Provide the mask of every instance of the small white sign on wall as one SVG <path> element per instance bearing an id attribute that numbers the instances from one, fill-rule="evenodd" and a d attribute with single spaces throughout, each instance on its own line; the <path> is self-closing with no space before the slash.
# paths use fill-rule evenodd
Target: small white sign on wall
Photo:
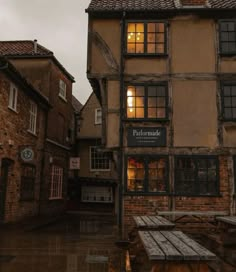
<path id="1" fill-rule="evenodd" d="M 71 170 L 75 170 L 80 169 L 80 158 L 78 157 L 71 157 L 70 160 L 70 168 Z"/>

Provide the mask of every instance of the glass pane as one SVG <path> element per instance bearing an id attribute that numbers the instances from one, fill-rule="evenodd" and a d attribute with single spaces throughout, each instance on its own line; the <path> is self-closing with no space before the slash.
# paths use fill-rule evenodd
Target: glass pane
<path id="1" fill-rule="evenodd" d="M 199 159 L 197 162 L 199 170 L 200 169 L 206 169 L 207 167 L 207 160 L 203 159 Z"/>
<path id="2" fill-rule="evenodd" d="M 144 45 L 142 44 L 136 44 L 136 53 L 144 53 Z"/>
<path id="3" fill-rule="evenodd" d="M 235 86 L 231 86 L 231 88 L 232 96 L 236 96 L 236 86 L 234 85 Z"/>
<path id="4" fill-rule="evenodd" d="M 160 107 L 165 107 L 166 99 L 163 97 L 158 97 L 157 100 L 157 106 Z"/>
<path id="5" fill-rule="evenodd" d="M 136 41 L 137 43 L 142 42 L 144 42 L 144 34 L 142 33 L 136 33 L 136 37 L 135 35 L 136 39 Z"/>
<path id="6" fill-rule="evenodd" d="M 221 35 L 221 40 L 225 42 L 226 40 L 226 43 L 229 39 L 229 37 L 228 32 L 222 32 Z"/>
<path id="7" fill-rule="evenodd" d="M 136 32 L 144 32 L 144 24 L 142 23 L 137 23 L 136 26 Z"/>
<path id="8" fill-rule="evenodd" d="M 148 107 L 156 107 L 157 105 L 157 101 L 156 97 L 149 97 L 148 100 Z"/>
<path id="9" fill-rule="evenodd" d="M 135 94 L 135 88 L 131 86 L 128 86 L 127 91 L 127 96 L 134 96 Z"/>
<path id="10" fill-rule="evenodd" d="M 157 118 L 157 113 L 156 108 L 149 108 L 148 111 L 148 118 Z"/>
<path id="11" fill-rule="evenodd" d="M 225 97 L 224 100 L 224 105 L 227 107 L 231 107 L 231 98 L 229 97 Z"/>
<path id="12" fill-rule="evenodd" d="M 128 32 L 135 32 L 135 24 L 133 23 L 128 23 Z"/>
<path id="13" fill-rule="evenodd" d="M 136 97 L 136 107 L 144 107 L 144 98 L 142 97 Z"/>
<path id="14" fill-rule="evenodd" d="M 164 44 L 157 44 L 156 47 L 156 53 L 164 53 Z"/>
<path id="15" fill-rule="evenodd" d="M 228 35 L 228 40 L 232 42 L 236 40 L 236 37 L 234 32 L 230 32 Z"/>
<path id="16" fill-rule="evenodd" d="M 147 28 L 149 33 L 150 32 L 155 32 L 155 23 L 148 23 L 147 27 L 148 26 Z"/>
<path id="17" fill-rule="evenodd" d="M 235 27 L 235 23 L 233 22 L 228 22 L 227 25 L 228 31 L 235 31 L 236 30 Z"/>
<path id="18" fill-rule="evenodd" d="M 155 53 L 155 48 L 156 48 L 155 44 L 148 44 L 147 47 L 147 53 Z"/>
<path id="19" fill-rule="evenodd" d="M 199 184 L 199 193 L 202 194 L 207 194 L 208 192 L 208 182 L 206 181 L 200 181 Z"/>
<path id="20" fill-rule="evenodd" d="M 157 90 L 157 96 L 165 96 L 166 94 L 165 87 L 164 86 L 162 87 L 158 87 Z"/>
<path id="21" fill-rule="evenodd" d="M 157 96 L 157 88 L 155 87 L 148 87 L 148 96 Z"/>
<path id="22" fill-rule="evenodd" d="M 232 107 L 236 107 L 236 97 L 233 97 L 232 100 Z"/>
<path id="23" fill-rule="evenodd" d="M 157 118 L 165 118 L 166 116 L 166 109 L 164 108 L 158 108 L 157 111 Z"/>
<path id="24" fill-rule="evenodd" d="M 224 92 L 224 96 L 231 96 L 231 90 L 230 86 L 224 86 L 223 88 Z"/>
<path id="25" fill-rule="evenodd" d="M 144 109 L 142 108 L 137 108 L 136 111 L 136 118 L 144 118 Z"/>
<path id="26" fill-rule="evenodd" d="M 127 47 L 127 52 L 130 53 L 135 53 L 135 44 L 128 44 Z"/>
<path id="27" fill-rule="evenodd" d="M 223 54 L 225 52 L 226 54 L 229 50 L 228 42 L 223 42 L 221 43 L 222 49 Z"/>
<path id="28" fill-rule="evenodd" d="M 158 32 L 164 32 L 165 28 L 165 24 L 163 23 L 158 23 L 156 24 L 157 28 L 156 28 Z"/>
<path id="29" fill-rule="evenodd" d="M 208 181 L 216 181 L 216 171 L 214 169 L 210 169 L 209 171 L 208 169 Z"/>
<path id="30" fill-rule="evenodd" d="M 233 118 L 236 118 L 236 108 L 234 108 L 232 109 L 233 113 Z"/>
<path id="31" fill-rule="evenodd" d="M 163 43 L 164 43 L 164 33 L 162 34 L 163 33 L 160 33 L 156 34 L 156 42 Z"/>
<path id="32" fill-rule="evenodd" d="M 220 27 L 221 31 L 227 31 L 228 30 L 228 26 L 227 23 L 223 22 L 220 24 Z"/>
<path id="33" fill-rule="evenodd" d="M 138 86 L 140 87 L 136 87 L 136 96 L 144 96 L 144 87 Z"/>
<path id="34" fill-rule="evenodd" d="M 149 180 L 149 189 L 148 187 L 149 192 L 165 192 L 166 190 L 166 185 L 164 180 Z"/>
<path id="35" fill-rule="evenodd" d="M 207 171 L 205 170 L 199 170 L 198 173 L 198 180 L 201 181 L 207 181 Z"/>
<path id="36" fill-rule="evenodd" d="M 236 50 L 236 43 L 234 42 L 229 42 L 228 47 L 229 52 L 235 52 Z"/>
<path id="37" fill-rule="evenodd" d="M 148 42 L 155 42 L 155 34 L 150 33 L 152 34 L 150 34 L 149 32 L 148 36 L 148 40 L 147 38 Z"/>
<path id="38" fill-rule="evenodd" d="M 231 108 L 225 108 L 224 111 L 224 117 L 227 118 L 232 118 L 232 112 Z"/>
<path id="39" fill-rule="evenodd" d="M 135 112 L 133 108 L 128 108 L 127 111 L 127 118 L 135 118 Z"/>

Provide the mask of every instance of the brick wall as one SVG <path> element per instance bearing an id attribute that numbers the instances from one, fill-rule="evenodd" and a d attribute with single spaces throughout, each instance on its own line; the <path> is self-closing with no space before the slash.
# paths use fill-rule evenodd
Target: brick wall
<path id="1" fill-rule="evenodd" d="M 186 6 L 190 5 L 188 6 L 195 5 L 205 5 L 206 4 L 206 0 L 181 0 L 182 5 L 188 5 Z"/>

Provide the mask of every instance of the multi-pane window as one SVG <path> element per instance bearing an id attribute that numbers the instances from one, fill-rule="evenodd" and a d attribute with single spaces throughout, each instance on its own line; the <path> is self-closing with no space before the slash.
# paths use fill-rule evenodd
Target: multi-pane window
<path id="1" fill-rule="evenodd" d="M 17 109 L 17 102 L 18 90 L 16 86 L 15 85 L 11 83 L 10 85 L 9 100 L 9 106 L 8 104 L 9 108 L 10 108 L 16 111 Z"/>
<path id="2" fill-rule="evenodd" d="M 134 156 L 129 156 L 127 159 L 127 186 L 126 188 L 127 192 L 152 193 L 166 193 L 168 190 L 168 162 L 167 157 L 162 157 L 140 156 L 142 157 Z"/>
<path id="3" fill-rule="evenodd" d="M 185 156 L 181 157 L 176 157 L 175 166 L 175 193 L 183 195 L 215 195 L 219 192 L 218 183 L 218 159 L 215 157 L 204 156 L 200 157 L 196 156 Z"/>
<path id="4" fill-rule="evenodd" d="M 29 123 L 29 131 L 35 134 L 36 134 L 37 117 L 37 104 L 31 101 L 30 102 L 30 109 L 29 114 L 30 112 Z"/>
<path id="5" fill-rule="evenodd" d="M 127 25 L 127 54 L 153 54 L 160 55 L 166 53 L 166 24 L 163 22 L 128 22 Z"/>
<path id="6" fill-rule="evenodd" d="M 94 146 L 90 147 L 90 169 L 93 170 L 99 171 L 104 170 L 110 170 L 110 159 L 111 155 L 110 152 L 106 152 L 99 150 L 99 147 L 97 146 Z"/>
<path id="7" fill-rule="evenodd" d="M 63 168 L 56 165 L 52 165 L 51 170 L 51 178 L 50 195 L 50 199 L 61 199 L 62 197 L 63 179 Z"/>
<path id="8" fill-rule="evenodd" d="M 222 110 L 222 117 L 226 120 L 235 120 L 236 118 L 236 83 L 233 84 L 229 83 L 222 83 L 221 86 L 221 92 Z"/>
<path id="9" fill-rule="evenodd" d="M 127 103 L 126 101 L 127 108 L 127 118 L 142 119 L 166 119 L 168 116 L 168 93 L 166 85 L 140 86 L 127 86 Z"/>
<path id="10" fill-rule="evenodd" d="M 95 108 L 95 124 L 102 124 L 102 109 L 101 108 L 97 108 L 96 110 Z"/>
<path id="11" fill-rule="evenodd" d="M 21 179 L 20 196 L 21 200 L 33 200 L 34 198 L 35 181 L 36 177 L 36 170 L 35 166 L 29 165 L 24 165 L 22 166 Z"/>
<path id="12" fill-rule="evenodd" d="M 228 21 L 220 21 L 219 25 L 220 33 L 220 53 L 225 54 L 236 54 L 236 21 L 230 20 Z"/>
<path id="13" fill-rule="evenodd" d="M 59 96 L 66 100 L 66 83 L 62 80 L 60 78 L 59 83 Z"/>

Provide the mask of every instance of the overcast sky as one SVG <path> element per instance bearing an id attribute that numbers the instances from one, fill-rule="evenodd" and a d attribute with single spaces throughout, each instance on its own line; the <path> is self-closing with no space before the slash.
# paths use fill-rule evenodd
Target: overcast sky
<path id="1" fill-rule="evenodd" d="M 73 84 L 73 93 L 82 104 L 84 104 L 92 90 L 86 76 L 87 39 L 87 14 L 85 11 L 89 4 L 90 0 L 0 0 L 0 21 L 1 29 L 0 33 L 1 40 L 32 40 L 37 39 L 38 43 L 53 51 L 55 56 L 67 70 L 71 74 L 75 77 L 76 83 Z"/>

